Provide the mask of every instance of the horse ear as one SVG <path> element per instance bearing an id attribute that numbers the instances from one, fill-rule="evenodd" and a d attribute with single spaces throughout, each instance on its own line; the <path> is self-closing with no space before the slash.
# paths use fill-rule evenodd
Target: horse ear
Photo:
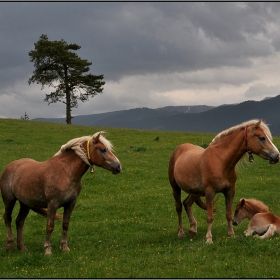
<path id="1" fill-rule="evenodd" d="M 240 198 L 241 206 L 243 206 L 245 205 L 245 199 L 243 197 L 241 200 Z"/>
<path id="2" fill-rule="evenodd" d="M 259 128 L 260 124 L 261 124 L 262 120 L 259 120 L 255 125 L 255 129 Z"/>
<path id="3" fill-rule="evenodd" d="M 94 139 L 93 137 L 93 143 L 96 144 L 99 142 L 99 138 L 101 134 L 101 132 L 99 133 L 98 134 Z"/>

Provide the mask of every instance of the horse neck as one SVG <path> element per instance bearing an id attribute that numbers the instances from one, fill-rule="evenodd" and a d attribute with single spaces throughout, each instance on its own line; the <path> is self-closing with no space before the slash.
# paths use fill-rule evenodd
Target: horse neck
<path id="1" fill-rule="evenodd" d="M 246 209 L 247 217 L 250 221 L 251 219 L 255 214 L 260 213 L 260 211 L 257 211 L 257 210 L 250 207 L 249 206 L 249 210 L 248 208 Z"/>
<path id="2" fill-rule="evenodd" d="M 243 130 L 232 133 L 232 134 L 227 136 L 223 139 L 218 142 L 213 144 L 214 145 L 219 149 L 219 154 L 223 157 L 225 164 L 225 166 L 230 166 L 231 168 L 235 168 L 235 166 L 240 159 L 242 158 L 246 151 L 246 145 L 244 137 Z"/>
<path id="3" fill-rule="evenodd" d="M 61 159 L 63 159 L 63 161 L 60 161 L 65 165 L 65 169 L 71 174 L 71 176 L 76 178 L 77 180 L 81 178 L 85 173 L 88 169 L 89 167 L 78 155 L 77 156 L 73 150 L 70 149 L 57 156 L 58 157 Z"/>
<path id="4" fill-rule="evenodd" d="M 247 200 L 246 203 L 245 208 L 246 206 L 247 215 L 250 220 L 254 215 L 258 213 L 267 212 L 269 211 L 268 207 L 266 208 L 265 206 L 259 205 L 258 204 L 253 202 L 251 204 L 251 202 Z"/>

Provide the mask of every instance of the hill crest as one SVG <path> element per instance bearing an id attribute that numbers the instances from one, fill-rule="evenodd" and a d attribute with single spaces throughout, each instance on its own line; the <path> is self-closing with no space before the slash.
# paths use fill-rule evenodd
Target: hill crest
<path id="1" fill-rule="evenodd" d="M 273 135 L 280 136 L 280 117 L 278 112 L 280 107 L 280 95 L 270 98 L 266 98 L 261 101 L 248 100 L 238 104 L 223 105 L 216 107 L 203 105 L 195 106 L 168 106 L 156 109 L 152 109 L 145 107 L 111 112 L 98 114 L 84 115 L 75 116 L 72 121 L 73 124 L 92 126 L 99 126 L 121 128 L 146 129 L 151 130 L 176 131 L 203 132 L 217 133 L 232 126 L 251 119 L 263 119 L 268 124 Z M 37 118 L 32 120 L 40 121 L 65 123 L 65 118 Z"/>

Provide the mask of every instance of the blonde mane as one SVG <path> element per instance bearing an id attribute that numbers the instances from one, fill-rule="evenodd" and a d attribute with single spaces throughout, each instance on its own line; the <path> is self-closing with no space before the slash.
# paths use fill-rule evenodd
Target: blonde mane
<path id="1" fill-rule="evenodd" d="M 256 119 L 252 119 L 252 120 L 247 121 L 240 124 L 232 127 L 221 132 L 215 136 L 210 144 L 215 143 L 216 143 L 221 140 L 225 137 L 237 131 L 244 129 L 244 128 L 253 124 L 255 124 L 260 121 Z M 260 127 L 264 132 L 270 140 L 272 140 L 272 136 L 270 131 L 267 125 L 262 121 L 261 120 Z"/>
<path id="2" fill-rule="evenodd" d="M 255 212 L 267 212 L 269 211 L 269 207 L 261 201 L 253 198 L 245 199 L 244 197 L 245 203 L 246 208 L 249 208 Z M 240 199 L 240 202 L 242 199 L 244 198 Z"/>
<path id="3" fill-rule="evenodd" d="M 85 142 L 92 139 L 96 138 L 99 133 L 101 133 L 99 139 L 99 140 L 109 151 L 113 151 L 113 146 L 111 142 L 105 138 L 106 133 L 104 131 L 100 131 L 91 136 L 85 136 L 77 138 L 70 140 L 65 144 L 61 146 L 60 150 L 53 156 L 55 156 L 59 155 L 68 150 L 71 149 L 87 164 L 91 167 L 91 165 L 87 157 L 86 152 L 81 145 Z"/>

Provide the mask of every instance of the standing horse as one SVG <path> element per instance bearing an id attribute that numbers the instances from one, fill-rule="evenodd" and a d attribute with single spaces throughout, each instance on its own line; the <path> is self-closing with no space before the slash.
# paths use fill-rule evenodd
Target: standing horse
<path id="1" fill-rule="evenodd" d="M 241 223 L 244 219 L 248 218 L 250 220 L 254 215 L 258 213 L 269 212 L 269 207 L 266 205 L 261 201 L 251 198 L 247 199 L 243 198 L 241 198 L 239 202 L 236 206 L 235 212 L 233 217 L 232 224 L 236 226 Z"/>
<path id="2" fill-rule="evenodd" d="M 12 212 L 16 201 L 19 200 L 20 208 L 16 221 L 17 235 L 17 249 L 24 251 L 28 251 L 23 242 L 23 226 L 30 209 L 41 214 L 45 212 L 47 217 L 46 234 L 46 239 L 44 245 L 46 255 L 51 255 L 51 249 L 50 238 L 54 228 L 54 221 L 57 209 L 61 207 L 64 208 L 62 228 L 62 237 L 60 247 L 62 251 L 68 251 L 70 250 L 67 244 L 67 233 L 69 225 L 70 217 L 76 203 L 76 200 L 82 188 L 81 179 L 90 166 L 93 173 L 93 165 L 101 167 L 110 171 L 114 174 L 121 173 L 121 166 L 120 162 L 112 152 L 113 147 L 110 141 L 103 136 L 103 132 L 99 132 L 91 136 L 87 136 L 73 139 L 61 146 L 60 151 L 56 153 L 53 157 L 43 162 L 38 162 L 32 159 L 25 158 L 14 161 L 7 165 L 0 178 L 0 185 L 2 196 L 5 206 L 4 220 L 8 233 L 8 241 L 6 246 L 6 250 L 13 249 L 14 241 L 11 228 Z M 47 208 L 46 212 L 43 208 Z"/>
<path id="3" fill-rule="evenodd" d="M 189 236 L 192 237 L 196 235 L 197 231 L 197 223 L 192 212 L 191 207 L 195 201 L 200 207 L 202 203 L 200 197 L 205 195 L 206 204 L 203 208 L 207 207 L 207 220 L 208 226 L 206 236 L 206 243 L 212 243 L 212 224 L 214 219 L 213 208 L 215 194 L 219 192 L 223 193 L 225 197 L 226 209 L 226 218 L 228 222 L 228 236 L 234 237 L 232 221 L 232 205 L 235 192 L 235 185 L 237 177 L 235 167 L 238 161 L 248 152 L 252 162 L 253 158 L 252 153 L 256 154 L 262 158 L 267 160 L 271 163 L 275 163 L 279 161 L 279 151 L 272 142 L 272 137 L 268 127 L 262 120 L 250 120 L 221 132 L 215 137 L 206 149 L 187 143 L 178 146 L 172 153 L 169 163 L 169 180 L 173 190 L 173 194 L 175 201 L 176 210 L 178 215 L 178 237 L 185 237 L 182 222 L 182 212 L 181 189 L 189 194 L 183 202 L 184 207 L 187 213 L 190 223 Z"/>

